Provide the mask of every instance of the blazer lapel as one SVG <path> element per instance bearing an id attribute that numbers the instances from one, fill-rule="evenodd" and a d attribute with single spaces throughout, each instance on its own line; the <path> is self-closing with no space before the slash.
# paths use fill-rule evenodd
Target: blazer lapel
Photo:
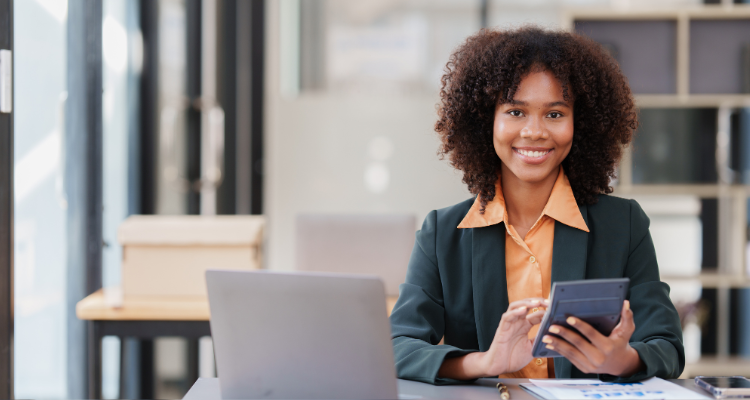
<path id="1" fill-rule="evenodd" d="M 507 309 L 509 304 L 507 288 L 505 261 L 505 226 L 503 222 L 495 225 L 479 228 L 472 228 L 472 272 L 473 298 L 478 341 L 480 351 L 487 351 L 493 339 L 502 315 Z"/>
<path id="2" fill-rule="evenodd" d="M 556 221 L 554 234 L 552 268 L 551 275 L 551 282 L 577 280 L 585 279 L 586 271 L 587 249 L 589 233 L 566 225 Z M 555 375 L 558 377 L 570 377 L 573 366 L 567 359 L 561 357 L 554 360 L 555 368 Z M 585 205 L 579 207 L 582 216 L 587 225 L 589 225 L 587 213 L 587 208 Z"/>
<path id="3" fill-rule="evenodd" d="M 581 280 L 585 278 L 587 254 L 588 234 L 587 232 L 571 227 L 559 222 L 555 221 L 551 278 L 551 284 L 558 281 Z M 579 207 L 584 220 L 588 226 L 587 210 L 586 205 Z"/>

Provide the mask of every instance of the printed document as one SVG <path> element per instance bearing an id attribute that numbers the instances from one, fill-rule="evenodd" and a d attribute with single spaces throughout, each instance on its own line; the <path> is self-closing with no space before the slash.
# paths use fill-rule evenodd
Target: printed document
<path id="1" fill-rule="evenodd" d="M 524 388 L 542 398 L 549 399 L 671 399 L 697 400 L 712 399 L 712 397 L 698 393 L 662 379 L 654 377 L 641 382 L 627 383 L 612 383 L 595 380 L 574 379 L 566 380 L 546 380 L 530 379 L 531 384 L 521 384 Z"/>

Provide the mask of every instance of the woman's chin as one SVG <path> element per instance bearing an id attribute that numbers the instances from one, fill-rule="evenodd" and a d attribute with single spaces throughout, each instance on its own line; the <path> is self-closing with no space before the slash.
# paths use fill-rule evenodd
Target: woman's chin
<path id="1" fill-rule="evenodd" d="M 528 184 L 539 184 L 545 182 L 553 173 L 556 177 L 557 173 L 556 169 L 551 170 L 548 168 L 524 168 L 514 171 L 512 168 L 511 171 L 521 182 Z"/>

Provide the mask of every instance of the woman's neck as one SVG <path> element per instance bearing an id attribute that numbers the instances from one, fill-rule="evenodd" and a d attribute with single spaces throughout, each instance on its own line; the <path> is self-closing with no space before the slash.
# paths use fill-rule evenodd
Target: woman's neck
<path id="1" fill-rule="evenodd" d="M 559 169 L 542 180 L 538 182 L 524 182 L 503 165 L 501 182 L 503 195 L 505 200 L 505 205 L 509 224 L 513 226 L 519 235 L 524 238 L 533 225 L 541 215 L 547 203 L 550 196 L 559 172 Z"/>

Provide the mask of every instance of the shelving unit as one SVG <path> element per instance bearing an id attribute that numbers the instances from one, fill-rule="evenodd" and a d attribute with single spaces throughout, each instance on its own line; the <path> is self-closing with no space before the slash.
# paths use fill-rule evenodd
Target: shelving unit
<path id="1" fill-rule="evenodd" d="M 747 274 L 745 257 L 748 240 L 746 232 L 748 224 L 747 212 L 750 185 L 741 184 L 730 167 L 731 151 L 730 127 L 732 110 L 750 107 L 750 71 L 743 77 L 743 69 L 750 69 L 750 62 L 741 65 L 742 45 L 747 46 L 746 53 L 750 51 L 750 5 L 725 3 L 712 5 L 672 8 L 632 8 L 622 9 L 604 8 L 568 9 L 563 16 L 563 27 L 584 33 L 611 49 L 631 83 L 639 109 L 707 108 L 716 110 L 717 119 L 715 149 L 716 183 L 641 184 L 634 182 L 633 154 L 630 146 L 621 162 L 615 195 L 627 197 L 642 195 L 690 195 L 701 198 L 716 198 L 718 202 L 718 264 L 715 272 L 704 271 L 696 276 L 662 276 L 666 282 L 699 282 L 702 288 L 717 289 L 717 356 L 701 356 L 700 361 L 686 365 L 683 377 L 701 375 L 750 375 L 750 359 L 729 355 L 730 319 L 730 289 L 750 288 L 750 278 Z M 712 45 L 718 36 L 724 41 L 722 46 Z M 649 34 L 649 40 L 642 39 Z"/>

